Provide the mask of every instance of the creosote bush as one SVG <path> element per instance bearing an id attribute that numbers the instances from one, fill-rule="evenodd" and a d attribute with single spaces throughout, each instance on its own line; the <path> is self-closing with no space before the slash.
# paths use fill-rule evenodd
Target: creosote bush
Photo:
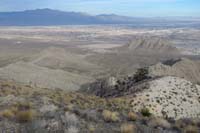
<path id="1" fill-rule="evenodd" d="M 148 73 L 149 73 L 147 68 L 141 68 L 139 69 L 138 69 L 136 73 L 134 75 L 134 80 L 137 82 L 144 80 L 148 78 Z"/>
<path id="2" fill-rule="evenodd" d="M 148 108 L 145 108 L 141 109 L 141 114 L 146 117 L 150 117 L 152 115 L 149 110 Z"/>

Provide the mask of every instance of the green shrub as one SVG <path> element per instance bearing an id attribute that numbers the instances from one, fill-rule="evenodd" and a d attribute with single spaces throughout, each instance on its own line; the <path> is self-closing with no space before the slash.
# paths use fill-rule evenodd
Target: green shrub
<path id="1" fill-rule="evenodd" d="M 147 68 L 142 68 L 138 69 L 134 76 L 134 80 L 137 82 L 144 80 L 148 78 L 148 73 L 149 73 Z"/>
<path id="2" fill-rule="evenodd" d="M 141 114 L 146 117 L 150 117 L 152 115 L 149 110 L 148 108 L 145 108 L 141 109 Z"/>

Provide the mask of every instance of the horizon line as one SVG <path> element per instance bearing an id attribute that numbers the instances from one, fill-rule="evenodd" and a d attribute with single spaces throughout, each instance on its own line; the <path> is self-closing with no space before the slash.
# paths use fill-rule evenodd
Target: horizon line
<path id="1" fill-rule="evenodd" d="M 200 14 L 199 16 L 188 16 L 184 15 L 172 16 L 135 16 L 137 15 L 132 16 L 128 15 L 130 16 L 114 13 L 108 13 L 92 14 L 87 12 L 81 11 L 69 11 L 57 9 L 51 8 L 34 8 L 32 9 L 20 10 L 0 11 L 0 13 L 7 13 L 22 12 L 30 11 L 43 10 L 50 10 L 55 11 L 66 12 L 71 13 L 69 12 L 74 13 L 79 13 L 86 14 L 90 16 L 106 15 L 115 15 L 119 16 L 130 17 L 135 18 L 133 17 L 146 18 L 173 18 L 178 17 L 182 18 L 180 17 L 185 18 L 200 18 Z"/>

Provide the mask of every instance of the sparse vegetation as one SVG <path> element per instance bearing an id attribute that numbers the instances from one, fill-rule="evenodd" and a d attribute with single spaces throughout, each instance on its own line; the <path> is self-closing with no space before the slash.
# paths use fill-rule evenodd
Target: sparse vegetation
<path id="1" fill-rule="evenodd" d="M 35 114 L 36 112 L 32 109 L 30 108 L 32 107 L 30 103 L 26 102 L 22 103 L 18 103 L 13 105 L 9 108 L 1 112 L 0 111 L 0 116 L 4 117 L 5 118 L 18 120 L 16 121 L 20 122 L 28 122 L 32 121 L 36 114 Z"/>
<path id="2" fill-rule="evenodd" d="M 66 93 L 65 91 L 58 90 L 41 89 L 37 88 L 33 89 L 28 87 L 20 86 L 22 87 L 13 87 L 17 93 L 20 90 L 19 96 L 27 98 L 27 101 L 21 102 L 24 100 L 18 101 L 13 104 L 9 104 L 8 108 L 1 110 L 0 117 L 2 119 L 6 119 L 9 121 L 13 121 L 19 124 L 23 124 L 27 123 L 31 124 L 35 119 L 40 121 L 40 119 L 46 118 L 47 112 L 44 116 L 37 107 L 36 100 L 37 102 L 42 99 L 35 99 L 35 101 L 30 101 L 29 97 L 33 98 L 37 98 L 38 95 L 43 98 L 50 103 L 58 107 L 57 111 L 58 111 L 62 118 L 62 123 L 64 127 L 70 127 L 64 130 L 66 131 L 75 132 L 75 133 L 83 129 L 84 129 L 89 133 L 93 133 L 99 130 L 98 127 L 103 131 L 109 132 L 111 131 L 120 130 L 121 133 L 134 133 L 138 125 L 133 123 L 140 123 L 144 120 L 148 122 L 141 125 L 145 127 L 147 126 L 151 129 L 157 128 L 155 127 L 163 128 L 167 130 L 174 130 L 169 126 L 173 124 L 163 118 L 151 117 L 151 113 L 147 107 L 145 107 L 137 112 L 133 112 L 133 106 L 130 105 L 133 99 L 125 97 L 109 98 L 103 98 L 92 95 L 85 94 L 77 92 L 70 92 Z M 179 131 L 191 131 L 191 127 L 186 128 L 186 124 L 182 123 L 180 127 L 176 126 Z M 44 121 L 49 124 L 56 124 L 60 121 L 54 121 L 51 123 L 48 121 Z M 105 129 L 105 125 L 109 125 L 111 129 Z M 54 115 L 54 113 L 58 116 L 58 112 L 50 112 Z M 196 125 L 193 125 L 194 129 L 198 129 Z M 7 94 L 12 93 L 12 91 L 8 91 Z M 141 114 L 146 117 L 145 118 L 141 117 Z M 118 127 L 116 128 L 116 124 Z M 98 123 L 101 122 L 101 124 Z"/>

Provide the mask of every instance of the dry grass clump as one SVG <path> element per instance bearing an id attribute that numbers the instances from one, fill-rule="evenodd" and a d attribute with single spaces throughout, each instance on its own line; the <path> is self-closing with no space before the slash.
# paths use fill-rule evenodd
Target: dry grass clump
<path id="1" fill-rule="evenodd" d="M 199 133 L 200 131 L 196 126 L 192 125 L 189 125 L 184 128 L 184 133 Z"/>
<path id="2" fill-rule="evenodd" d="M 16 120 L 20 122 L 27 122 L 32 121 L 36 114 L 36 113 L 33 109 L 32 111 L 32 107 L 30 103 L 19 103 L 17 104 L 16 104 L 9 108 L 1 112 L 0 111 L 0 116 L 4 117 L 5 118 L 12 119 Z"/>
<path id="3" fill-rule="evenodd" d="M 104 110 L 102 114 L 105 121 L 108 122 L 116 122 L 120 120 L 118 112 L 112 112 L 108 110 Z"/>
<path id="4" fill-rule="evenodd" d="M 10 119 L 14 117 L 15 115 L 12 111 L 12 110 L 7 109 L 5 110 L 1 112 L 0 111 L 0 116 Z"/>
<path id="5" fill-rule="evenodd" d="M 35 115 L 34 111 L 32 110 L 28 110 L 24 111 L 18 111 L 16 115 L 16 119 L 20 122 L 28 122 L 32 121 Z"/>
<path id="6" fill-rule="evenodd" d="M 76 127 L 71 126 L 64 132 L 69 133 L 79 133 L 79 129 Z"/>
<path id="7" fill-rule="evenodd" d="M 189 133 L 197 133 L 194 131 L 196 131 L 200 132 L 200 129 L 198 129 L 198 121 L 200 120 L 196 119 L 179 119 L 181 120 L 177 120 L 174 125 L 174 127 L 180 131 L 184 131 L 186 133 L 186 132 Z"/>
<path id="8" fill-rule="evenodd" d="M 95 127 L 93 125 L 89 125 L 88 127 L 89 133 L 95 133 Z"/>
<path id="9" fill-rule="evenodd" d="M 37 113 L 33 110 L 32 109 L 32 104 L 29 102 L 24 102 L 20 103 L 16 103 L 18 104 L 14 106 L 17 108 L 15 115 L 16 113 L 16 120 L 20 122 L 29 122 L 33 120 L 36 114 Z"/>
<path id="10" fill-rule="evenodd" d="M 149 122 L 148 121 L 148 125 L 155 128 L 156 127 L 160 127 L 166 129 L 167 129 L 171 128 L 171 124 L 166 120 L 162 118 L 156 117 L 158 118 L 151 118 Z"/>
<path id="11" fill-rule="evenodd" d="M 136 127 L 132 124 L 122 124 L 120 129 L 121 131 L 121 133 L 135 133 L 136 131 Z"/>
<path id="12" fill-rule="evenodd" d="M 0 96 L 13 95 L 17 96 L 22 95 L 28 95 L 34 90 L 31 88 L 29 88 L 25 86 L 21 85 L 18 84 L 11 81 L 0 81 L 0 85 L 1 89 L 0 92 Z"/>
<path id="13" fill-rule="evenodd" d="M 136 121 L 138 118 L 137 114 L 131 111 L 131 112 L 128 113 L 128 119 L 131 121 Z"/>
<path id="14" fill-rule="evenodd" d="M 1 84 L 1 87 L 4 87 L 2 88 L 7 87 L 12 87 L 12 84 L 10 82 L 6 81 L 3 81 L 5 82 Z"/>

